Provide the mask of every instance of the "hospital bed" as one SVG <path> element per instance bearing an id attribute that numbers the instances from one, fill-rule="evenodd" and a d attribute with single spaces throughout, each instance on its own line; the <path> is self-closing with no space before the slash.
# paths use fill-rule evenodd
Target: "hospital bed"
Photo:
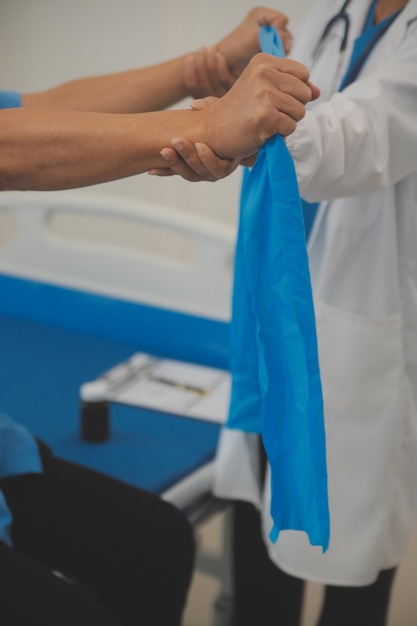
<path id="1" fill-rule="evenodd" d="M 92 380 L 139 351 L 161 358 L 173 359 L 224 370 L 228 369 L 228 329 L 235 231 L 233 227 L 169 207 L 86 192 L 5 192 L 0 195 L 0 342 L 1 348 L 0 409 L 25 424 L 63 457 L 104 472 L 130 483 L 153 491 L 182 509 L 196 526 L 220 510 L 227 510 L 227 504 L 212 497 L 211 488 L 220 424 L 116 403 L 111 406 L 111 431 L 108 440 L 100 443 L 87 443 L 80 438 L 80 390 L 85 382 Z M 218 625 L 227 625 L 231 587 L 228 527 L 226 522 L 221 557 L 200 551 L 196 567 L 220 579 L 221 591 L 212 620 Z"/>

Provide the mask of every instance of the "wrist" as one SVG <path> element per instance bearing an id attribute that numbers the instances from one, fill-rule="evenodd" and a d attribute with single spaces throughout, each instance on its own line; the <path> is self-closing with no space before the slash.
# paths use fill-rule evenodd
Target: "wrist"
<path id="1" fill-rule="evenodd" d="M 226 93 L 234 83 L 238 77 L 231 72 L 226 59 L 217 46 L 211 46 L 209 47 L 203 47 L 194 52 L 190 53 L 187 57 L 184 64 L 184 81 L 186 90 L 189 95 L 195 98 L 204 98 L 210 96 L 220 97 Z"/>
<path id="2" fill-rule="evenodd" d="M 216 45 L 216 49 L 224 56 L 230 70 L 236 78 L 238 78 L 250 60 L 256 53 L 260 51 L 257 33 L 257 30 L 252 32 L 252 29 L 248 29 L 241 26 L 225 37 Z"/>
<path id="3" fill-rule="evenodd" d="M 183 79 L 185 91 L 187 95 L 191 97 L 196 98 L 200 97 L 198 93 L 198 84 L 196 83 L 195 64 L 195 58 L 196 52 L 194 51 L 186 55 L 184 59 L 183 75 Z"/>
<path id="4" fill-rule="evenodd" d="M 236 80 L 240 76 L 245 66 L 245 62 L 242 62 L 241 55 L 239 55 L 239 50 L 232 45 L 228 44 L 224 39 L 215 46 L 216 51 L 221 54 L 224 58 L 226 62 L 230 72 Z"/>

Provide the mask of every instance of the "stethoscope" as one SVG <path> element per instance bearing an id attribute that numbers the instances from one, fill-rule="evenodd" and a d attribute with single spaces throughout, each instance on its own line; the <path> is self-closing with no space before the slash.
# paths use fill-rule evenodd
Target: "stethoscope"
<path id="1" fill-rule="evenodd" d="M 398 15 L 402 12 L 402 7 L 383 21 L 380 27 L 373 33 L 371 29 L 369 38 L 364 48 L 357 57 L 353 65 L 349 67 L 349 74 L 345 76 L 342 83 L 339 88 L 344 88 L 357 78 L 373 49 L 384 35 Z M 329 21 L 325 27 L 313 54 L 313 63 L 320 53 L 321 48 L 331 31 L 338 22 L 343 22 L 344 29 L 339 46 L 339 56 L 337 68 L 335 75 L 335 81 L 339 74 L 347 46 L 350 26 L 350 18 L 347 9 L 352 0 L 345 0 L 341 10 Z M 369 28 L 368 22 L 373 15 L 371 11 L 367 17 L 365 29 Z M 375 8 L 375 2 L 373 2 L 370 7 L 369 11 Z"/>
<path id="2" fill-rule="evenodd" d="M 332 92 L 335 90 L 341 68 L 343 64 L 345 54 L 347 46 L 351 20 L 347 10 L 352 0 L 345 0 L 339 12 L 331 18 L 325 27 L 322 33 L 315 49 L 312 55 L 312 66 L 316 62 L 325 43 L 335 26 L 342 22 L 343 26 L 343 29 L 338 52 L 338 61 L 334 73 L 334 79 L 332 87 Z"/>
<path id="3" fill-rule="evenodd" d="M 348 7 L 352 0 L 345 0 L 345 1 L 340 11 L 333 17 L 329 21 L 325 27 L 313 54 L 313 58 L 317 55 L 322 45 L 326 39 L 337 22 L 343 22 L 344 26 L 344 33 L 340 43 L 339 51 L 342 55 L 345 51 L 347 46 L 348 37 L 350 26 L 350 17 L 347 11 Z"/>

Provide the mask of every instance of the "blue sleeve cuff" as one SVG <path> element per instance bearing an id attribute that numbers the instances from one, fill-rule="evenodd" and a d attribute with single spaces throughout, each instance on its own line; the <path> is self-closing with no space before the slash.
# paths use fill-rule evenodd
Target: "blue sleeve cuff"
<path id="1" fill-rule="evenodd" d="M 21 106 L 21 93 L 14 91 L 0 91 L 0 109 L 11 108 L 17 108 Z"/>

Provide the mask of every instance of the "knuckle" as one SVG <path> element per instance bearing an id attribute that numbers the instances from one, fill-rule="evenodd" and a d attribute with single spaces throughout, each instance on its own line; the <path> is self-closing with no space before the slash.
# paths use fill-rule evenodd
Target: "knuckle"
<path id="1" fill-rule="evenodd" d="M 269 59 L 270 59 L 270 55 L 267 54 L 262 52 L 257 52 L 252 58 L 249 63 L 250 66 L 254 67 L 258 66 L 262 64 L 266 64 Z"/>
<path id="2" fill-rule="evenodd" d="M 255 17 L 262 11 L 262 7 L 258 6 L 254 6 L 249 12 L 249 16 L 254 17 Z"/>
<path id="3" fill-rule="evenodd" d="M 297 122 L 301 120 L 305 117 L 306 111 L 305 107 L 300 104 L 299 103 L 294 114 L 294 120 Z"/>
<path id="4" fill-rule="evenodd" d="M 285 122 L 281 131 L 281 135 L 287 136 L 294 132 L 296 128 L 297 124 L 295 120 L 291 118 L 287 117 L 286 116 Z"/>
<path id="5" fill-rule="evenodd" d="M 293 59 L 290 59 L 286 57 L 282 59 L 282 69 L 286 72 L 295 76 L 301 80 L 306 81 L 309 79 L 310 75 L 309 69 L 303 64 Z"/>

